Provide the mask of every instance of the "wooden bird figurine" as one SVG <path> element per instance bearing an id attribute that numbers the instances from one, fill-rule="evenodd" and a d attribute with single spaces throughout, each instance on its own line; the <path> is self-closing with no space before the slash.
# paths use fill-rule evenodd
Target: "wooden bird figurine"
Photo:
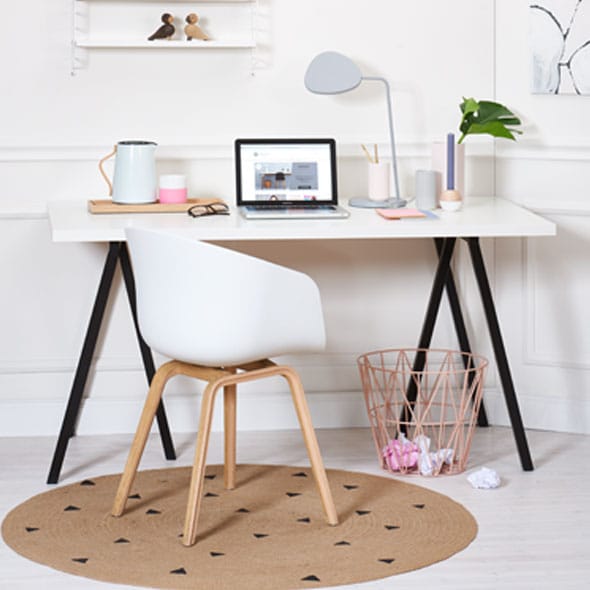
<path id="1" fill-rule="evenodd" d="M 209 38 L 202 30 L 197 24 L 199 19 L 198 15 L 194 13 L 191 13 L 187 15 L 185 20 L 187 24 L 184 28 L 185 33 L 188 41 L 195 39 L 202 40 L 208 40 Z"/>
<path id="2" fill-rule="evenodd" d="M 150 41 L 161 39 L 170 39 L 173 35 L 175 31 L 175 28 L 173 24 L 173 16 L 169 13 L 165 13 L 160 16 L 163 24 L 147 39 Z"/>

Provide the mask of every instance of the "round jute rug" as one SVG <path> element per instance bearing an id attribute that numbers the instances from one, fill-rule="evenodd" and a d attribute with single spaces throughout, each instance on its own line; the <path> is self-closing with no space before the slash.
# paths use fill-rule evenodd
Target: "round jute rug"
<path id="1" fill-rule="evenodd" d="M 30 499 L 12 510 L 1 525 L 6 543 L 22 556 L 64 572 L 108 582 L 164 589 L 267 590 L 314 588 L 355 583 L 382 578 L 423 567 L 447 558 L 466 547 L 477 534 L 477 523 L 466 509 L 444 495 L 388 477 L 336 470 L 326 470 L 341 523 L 334 528 L 326 524 L 310 469 L 286 466 L 238 465 L 236 490 L 226 491 L 223 487 L 223 465 L 208 466 L 196 546 L 186 548 L 180 541 L 190 476 L 189 467 L 139 472 L 124 515 L 118 518 L 109 515 L 120 475 L 103 476 L 47 491 Z"/>

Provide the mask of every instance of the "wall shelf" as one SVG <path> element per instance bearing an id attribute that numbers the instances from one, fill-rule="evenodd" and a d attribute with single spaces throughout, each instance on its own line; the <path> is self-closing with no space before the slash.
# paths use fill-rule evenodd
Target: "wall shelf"
<path id="1" fill-rule="evenodd" d="M 255 24 L 258 0 L 175 0 L 171 1 L 155 0 L 72 0 L 72 74 L 86 64 L 88 50 L 103 49 L 124 50 L 128 49 L 156 51 L 176 49 L 193 50 L 230 49 L 252 49 L 256 47 Z M 184 34 L 185 18 L 189 12 L 198 12 L 200 26 L 211 39 L 205 41 L 194 40 L 187 41 Z M 147 37 L 161 25 L 160 17 L 166 11 L 174 16 L 175 33 L 171 40 L 148 41 Z"/>
<path id="2" fill-rule="evenodd" d="M 153 41 L 107 40 L 94 39 L 92 40 L 85 40 L 81 39 L 76 41 L 76 46 L 82 48 L 122 48 L 173 49 L 178 49 L 201 50 L 217 48 L 252 48 L 256 46 L 256 42 L 247 40 L 241 41 L 218 41 L 214 40 L 208 41 L 184 41 L 180 40 L 162 41 Z"/>

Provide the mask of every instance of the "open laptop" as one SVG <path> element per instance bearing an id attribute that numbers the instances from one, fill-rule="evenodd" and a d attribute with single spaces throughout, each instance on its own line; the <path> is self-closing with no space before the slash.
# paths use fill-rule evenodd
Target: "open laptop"
<path id="1" fill-rule="evenodd" d="M 236 189 L 238 209 L 246 219 L 275 219 L 346 218 L 350 213 L 338 205 L 336 171 L 335 141 L 331 139 L 236 139 L 235 145 Z"/>

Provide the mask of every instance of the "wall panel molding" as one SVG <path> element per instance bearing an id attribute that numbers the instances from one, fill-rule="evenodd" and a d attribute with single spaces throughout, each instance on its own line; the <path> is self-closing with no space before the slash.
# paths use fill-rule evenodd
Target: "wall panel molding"
<path id="1" fill-rule="evenodd" d="M 521 139 L 516 143 L 492 142 L 488 137 L 481 140 L 471 139 L 468 144 L 467 157 L 495 156 L 500 159 L 564 161 L 590 161 L 590 146 L 574 141 L 551 144 L 543 144 Z M 108 152 L 110 145 L 82 144 L 66 145 L 48 144 L 12 146 L 0 144 L 0 164 L 6 162 L 16 162 L 87 161 L 96 162 Z M 213 160 L 233 158 L 232 138 L 225 142 L 217 139 L 198 143 L 194 145 L 159 145 L 157 154 L 159 159 L 196 159 Z M 430 157 L 431 142 L 413 138 L 397 140 L 396 146 L 399 158 Z M 338 141 L 338 154 L 342 157 L 365 158 L 359 149 L 359 144 L 367 142 L 367 137 L 339 136 Z M 378 145 L 384 157 L 390 155 L 389 144 L 385 142 Z"/>
<path id="2" fill-rule="evenodd" d="M 590 369 L 590 358 L 576 360 L 545 352 L 539 350 L 536 339 L 536 334 L 537 300 L 536 296 L 537 286 L 535 280 L 535 264 L 534 247 L 529 240 L 524 240 L 522 252 L 522 264 L 523 282 L 525 295 L 523 301 L 525 308 L 523 314 L 523 361 L 525 365 L 553 367 L 568 369 L 579 369 L 586 370 Z M 559 207 L 528 207 L 533 211 L 545 215 L 568 217 L 590 216 L 590 205 L 581 207 L 579 202 L 568 204 L 561 203 Z"/>

